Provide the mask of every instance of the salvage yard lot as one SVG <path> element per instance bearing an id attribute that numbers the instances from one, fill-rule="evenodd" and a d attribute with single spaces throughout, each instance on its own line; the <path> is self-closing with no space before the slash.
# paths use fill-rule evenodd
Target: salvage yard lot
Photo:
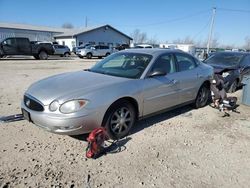
<path id="1" fill-rule="evenodd" d="M 85 187 L 249 187 L 250 173 L 250 108 L 241 104 L 239 108 L 240 114 L 234 113 L 229 117 L 223 118 L 221 113 L 209 106 L 196 110 L 189 106 L 184 107 L 159 115 L 138 122 L 129 136 L 119 142 L 121 152 L 110 153 L 95 160 L 85 158 L 86 143 L 82 137 L 72 137 L 53 134 L 45 131 L 26 121 L 22 121 L 5 124 L 0 124 L 0 187 Z M 20 113 L 20 104 L 24 92 L 31 83 L 51 75 L 88 68 L 96 63 L 97 59 L 90 60 L 74 58 L 57 58 L 45 61 L 35 60 L 31 58 L 13 59 L 0 59 L 0 116 Z M 240 98 L 242 90 L 233 94 Z"/>

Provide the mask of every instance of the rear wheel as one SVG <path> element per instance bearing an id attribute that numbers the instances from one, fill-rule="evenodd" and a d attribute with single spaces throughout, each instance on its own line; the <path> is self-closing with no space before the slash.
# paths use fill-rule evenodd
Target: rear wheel
<path id="1" fill-rule="evenodd" d="M 64 55 L 64 57 L 69 57 L 70 56 L 69 52 L 65 52 Z"/>
<path id="2" fill-rule="evenodd" d="M 91 53 L 87 53 L 86 57 L 89 59 L 93 58 L 92 57 L 92 54 Z"/>
<path id="3" fill-rule="evenodd" d="M 199 90 L 194 104 L 195 108 L 199 108 L 203 107 L 207 104 L 209 97 L 209 93 L 210 91 L 207 86 L 203 84 Z"/>
<path id="4" fill-rule="evenodd" d="M 40 51 L 38 55 L 39 59 L 42 60 L 47 60 L 48 59 L 48 55 L 46 51 Z"/>
<path id="5" fill-rule="evenodd" d="M 134 107 L 132 104 L 125 100 L 120 100 L 112 105 L 107 112 L 104 119 L 104 125 L 111 139 L 117 139 L 122 138 L 127 135 L 135 123 L 136 119 L 136 112 Z"/>
<path id="6" fill-rule="evenodd" d="M 106 53 L 106 57 L 110 55 L 110 53 Z"/>

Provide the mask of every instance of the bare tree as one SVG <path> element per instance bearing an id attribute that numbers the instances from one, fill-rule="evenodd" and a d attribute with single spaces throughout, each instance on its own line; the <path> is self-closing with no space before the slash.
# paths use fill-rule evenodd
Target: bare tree
<path id="1" fill-rule="evenodd" d="M 70 29 L 74 28 L 73 24 L 67 22 L 63 24 L 62 27 L 63 28 Z"/>
<path id="2" fill-rule="evenodd" d="M 158 41 L 156 36 L 154 36 L 149 39 L 147 41 L 148 44 L 158 44 Z"/>
<path id="3" fill-rule="evenodd" d="M 139 29 L 135 29 L 130 35 L 133 39 L 133 42 L 137 44 L 141 43 L 145 43 L 147 40 L 147 34 L 145 32 L 141 32 Z"/>
<path id="4" fill-rule="evenodd" d="M 194 44 L 194 40 L 189 36 L 187 36 L 183 39 L 180 39 L 180 38 L 173 40 L 173 43 L 180 44 Z"/>
<path id="5" fill-rule="evenodd" d="M 216 37 L 214 37 L 211 43 L 211 47 L 213 48 L 217 48 L 219 45 L 218 38 Z"/>
<path id="6" fill-rule="evenodd" d="M 246 50 L 250 50 L 250 36 L 246 36 L 248 37 L 245 37 L 245 43 L 244 47 Z"/>

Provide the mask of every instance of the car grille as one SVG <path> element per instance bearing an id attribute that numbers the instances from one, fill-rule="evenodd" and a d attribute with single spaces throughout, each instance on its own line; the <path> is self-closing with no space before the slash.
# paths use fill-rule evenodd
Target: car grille
<path id="1" fill-rule="evenodd" d="M 24 98 L 24 103 L 26 107 L 32 110 L 37 111 L 44 111 L 44 108 L 42 104 L 33 98 L 30 97 L 25 95 Z"/>

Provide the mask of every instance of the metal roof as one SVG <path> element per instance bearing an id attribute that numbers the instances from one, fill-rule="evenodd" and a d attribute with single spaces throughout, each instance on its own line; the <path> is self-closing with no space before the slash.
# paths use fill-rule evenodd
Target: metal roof
<path id="1" fill-rule="evenodd" d="M 71 37 L 74 37 L 80 34 L 86 33 L 91 31 L 96 30 L 98 29 L 107 27 L 112 29 L 124 36 L 130 39 L 130 40 L 134 40 L 132 38 L 116 29 L 111 26 L 107 24 L 105 25 L 98 26 L 85 28 L 79 29 L 73 29 L 66 31 L 65 32 L 61 34 L 55 35 L 55 38 Z"/>
<path id="2" fill-rule="evenodd" d="M 59 34 L 53 36 L 57 38 L 70 37 L 74 37 L 80 34 L 82 34 L 88 32 L 104 27 L 108 27 L 112 29 L 131 40 L 133 40 L 132 38 L 123 33 L 109 25 L 108 24 L 99 26 L 85 28 L 77 29 L 72 29 L 58 28 L 42 26 L 38 26 L 25 24 L 15 23 L 6 23 L 0 22 L 0 28 L 17 29 L 27 30 L 40 31 L 54 32 Z"/>
<path id="3" fill-rule="evenodd" d="M 66 31 L 70 29 L 58 28 L 42 26 L 38 26 L 25 24 L 15 23 L 0 23 L 0 28 L 17 29 L 21 29 L 37 31 L 44 31 L 60 33 L 66 32 L 68 32 Z"/>

